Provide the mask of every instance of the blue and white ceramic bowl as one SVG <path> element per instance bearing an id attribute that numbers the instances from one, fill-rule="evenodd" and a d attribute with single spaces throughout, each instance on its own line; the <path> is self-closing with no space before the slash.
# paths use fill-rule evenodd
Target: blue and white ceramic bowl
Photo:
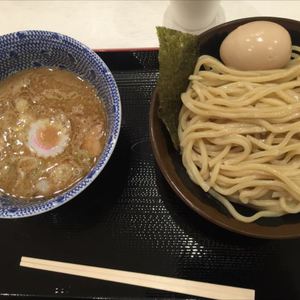
<path id="1" fill-rule="evenodd" d="M 99 95 L 103 100 L 106 109 L 108 120 L 108 137 L 107 142 L 102 154 L 94 167 L 85 178 L 65 192 L 51 199 L 45 201 L 29 203 L 20 201 L 11 197 L 6 196 L 0 197 L 0 218 L 15 218 L 32 216 L 46 212 L 58 207 L 72 199 L 86 188 L 101 172 L 108 161 L 113 151 L 117 141 L 120 129 L 121 119 L 121 107 L 120 98 L 117 86 L 113 77 L 110 71 L 104 62 L 90 49 L 81 43 L 67 36 L 58 33 L 45 31 L 23 31 L 0 36 L 0 81 L 9 75 L 18 71 L 34 67 L 44 66 L 51 67 L 60 67 L 76 73 L 83 78 L 89 81 L 97 90 Z"/>

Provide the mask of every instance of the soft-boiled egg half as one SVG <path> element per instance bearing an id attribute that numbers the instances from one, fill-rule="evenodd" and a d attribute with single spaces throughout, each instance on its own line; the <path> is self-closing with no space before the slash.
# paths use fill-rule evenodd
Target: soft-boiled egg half
<path id="1" fill-rule="evenodd" d="M 240 26 L 231 32 L 223 41 L 220 48 L 220 55 L 222 60 L 225 65 L 239 70 L 263 70 L 278 69 L 284 67 L 289 61 L 291 57 L 291 50 L 292 44 L 289 32 L 283 27 L 277 23 L 266 21 L 254 21 Z"/>
<path id="2" fill-rule="evenodd" d="M 70 126 L 64 126 L 59 120 L 39 119 L 31 124 L 31 126 L 28 132 L 28 141 L 27 145 L 37 156 L 45 158 L 49 157 L 53 157 L 63 152 L 67 146 L 70 138 L 69 136 L 70 132 Z"/>

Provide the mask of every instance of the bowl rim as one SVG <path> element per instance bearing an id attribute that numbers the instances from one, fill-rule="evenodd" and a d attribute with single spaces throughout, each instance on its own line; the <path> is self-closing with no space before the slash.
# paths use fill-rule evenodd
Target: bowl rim
<path id="1" fill-rule="evenodd" d="M 291 239 L 300 237 L 300 223 L 298 232 L 289 232 L 288 224 L 281 225 L 281 231 L 275 235 L 273 231 L 279 227 L 274 226 L 267 227 L 262 225 L 257 225 L 255 221 L 254 223 L 243 223 L 234 219 L 234 221 L 239 222 L 244 225 L 235 227 L 219 219 L 216 219 L 206 211 L 201 209 L 201 197 L 197 197 L 181 182 L 180 177 L 175 171 L 175 176 L 168 168 L 167 156 L 171 157 L 168 152 L 167 141 L 170 142 L 170 138 L 163 123 L 157 114 L 158 112 L 158 88 L 156 87 L 153 92 L 150 105 L 149 122 L 149 128 L 150 140 L 155 159 L 161 172 L 168 183 L 173 190 L 185 204 L 202 217 L 211 222 L 229 231 L 250 237 L 266 239 Z M 209 35 L 234 24 L 238 26 L 249 22 L 256 21 L 290 22 L 300 26 L 300 21 L 283 18 L 258 16 L 260 17 L 255 17 L 241 18 L 218 25 L 200 34 L 199 37 Z M 156 139 L 158 135 L 162 135 L 164 139 L 160 144 Z M 195 198 L 200 202 L 199 206 L 194 203 Z M 255 225 L 260 228 L 259 232 L 255 230 Z M 254 229 L 250 230 L 246 228 L 253 226 Z M 162 133 L 164 130 L 167 134 Z M 178 179 L 180 183 L 178 186 Z"/>
<path id="2" fill-rule="evenodd" d="M 107 139 L 104 150 L 91 170 L 81 179 L 63 192 L 41 202 L 36 202 L 24 207 L 0 206 L 0 219 L 13 219 L 30 217 L 48 212 L 70 201 L 87 188 L 100 174 L 110 159 L 118 140 L 120 133 L 122 118 L 122 109 L 120 93 L 115 79 L 111 71 L 101 57 L 96 54 L 91 48 L 79 41 L 69 36 L 55 31 L 39 30 L 25 30 L 17 31 L 0 36 L 0 41 L 3 40 L 8 39 L 19 34 L 23 34 L 32 38 L 36 35 L 40 35 L 41 37 L 49 35 L 57 35 L 62 41 L 71 43 L 87 54 L 100 67 L 105 71 L 101 74 L 107 79 L 108 91 L 109 89 L 114 108 L 114 116 L 111 128 L 111 132 Z M 4 194 L 3 197 L 9 197 Z"/>

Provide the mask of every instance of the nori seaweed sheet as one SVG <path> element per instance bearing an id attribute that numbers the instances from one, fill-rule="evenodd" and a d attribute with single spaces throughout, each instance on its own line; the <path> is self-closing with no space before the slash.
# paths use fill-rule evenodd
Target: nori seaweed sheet
<path id="1" fill-rule="evenodd" d="M 157 27 L 157 33 L 160 47 L 159 50 L 159 77 L 158 84 L 159 106 L 159 116 L 168 130 L 175 148 L 178 150 L 179 146 L 178 131 L 178 117 L 182 103 L 180 97 L 182 92 L 186 91 L 188 84 L 188 76 L 193 73 L 198 56 L 199 51 L 198 46 L 199 37 L 195 35 L 190 34 L 163 27 Z"/>

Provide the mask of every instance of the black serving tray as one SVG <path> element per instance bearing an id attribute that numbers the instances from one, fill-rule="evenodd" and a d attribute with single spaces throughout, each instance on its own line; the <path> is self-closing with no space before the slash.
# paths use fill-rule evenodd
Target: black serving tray
<path id="1" fill-rule="evenodd" d="M 17 299 L 23 298 L 32 299 L 85 299 L 152 298 L 159 299 L 163 298 L 192 299 L 192 297 L 150 289 L 18 267 L 21 256 L 27 256 L 161 275 L 256 289 L 256 300 L 277 299 L 299 300 L 300 296 L 300 240 L 262 240 L 245 237 L 226 231 L 206 221 L 187 207 L 172 191 L 156 165 L 149 141 L 148 122 L 149 104 L 158 76 L 157 50 L 147 51 L 103 52 L 99 54 L 111 69 L 119 87 L 122 101 L 123 118 L 119 140 L 111 159 L 100 176 L 80 195 L 68 203 L 50 212 L 30 218 L 10 220 L 0 220 L 0 298 Z"/>

